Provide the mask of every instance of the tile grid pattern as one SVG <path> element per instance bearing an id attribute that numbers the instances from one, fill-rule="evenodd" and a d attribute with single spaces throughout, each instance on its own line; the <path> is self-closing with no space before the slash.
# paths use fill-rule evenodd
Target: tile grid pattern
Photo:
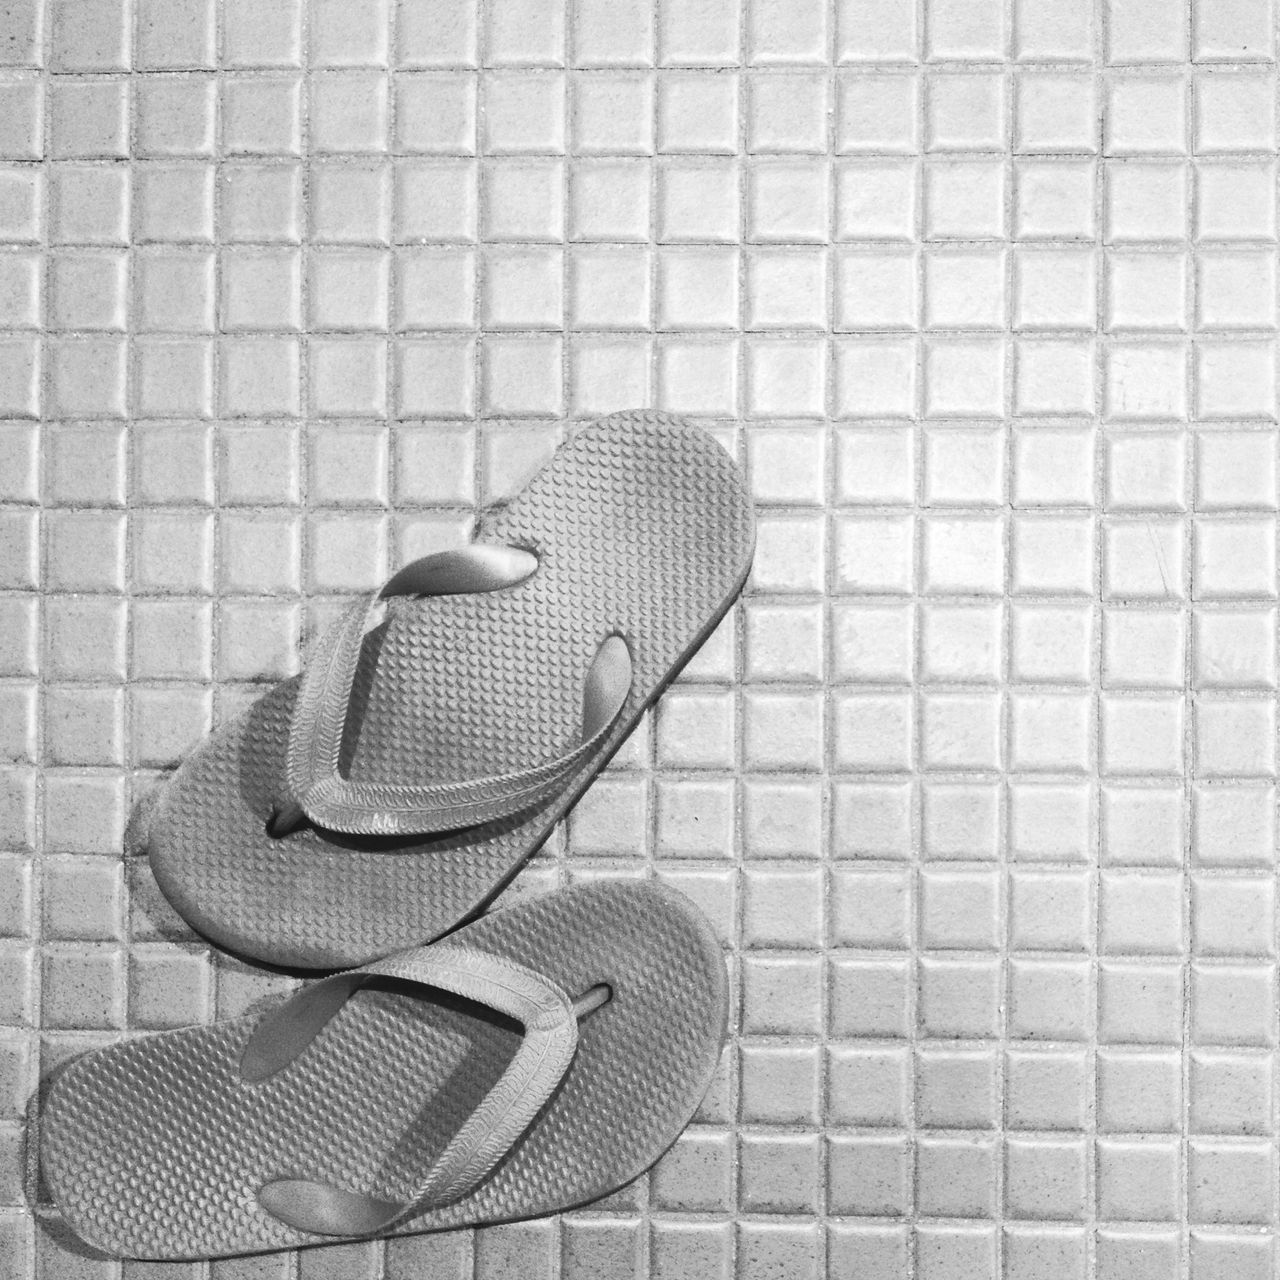
<path id="1" fill-rule="evenodd" d="M 1275 67 L 1269 2 L 1122 4 L 731 0 L 488 4 L 309 4 L 25 1 L 0 12 L 0 796 L 1 1270 L 19 1276 L 731 1276 L 1263 1277 L 1275 1265 Z M 237 1012 L 280 981 L 207 954 L 118 856 L 128 800 L 206 728 L 295 664 L 299 639 L 394 561 L 451 540 L 555 445 L 556 421 L 643 402 L 724 424 L 761 501 L 761 546 L 749 598 L 514 892 L 584 875 L 658 873 L 699 899 L 730 945 L 740 995 L 726 1068 L 693 1128 L 650 1180 L 603 1208 L 554 1222 L 272 1259 L 162 1268 L 80 1258 L 29 1200 L 22 1111 L 40 1070 L 104 1038 Z"/>

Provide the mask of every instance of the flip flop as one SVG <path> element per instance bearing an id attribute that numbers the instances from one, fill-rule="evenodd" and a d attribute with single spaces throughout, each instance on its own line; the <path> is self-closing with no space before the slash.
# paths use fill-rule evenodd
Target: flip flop
<path id="1" fill-rule="evenodd" d="M 442 942 L 321 980 L 242 1018 L 138 1038 L 88 1052 L 59 1071 L 43 1109 L 41 1155 L 46 1182 L 68 1225 L 88 1243 L 111 1254 L 158 1260 L 197 1259 L 513 1220 L 572 1208 L 617 1190 L 654 1164 L 690 1120 L 715 1072 L 726 1027 L 728 1000 L 724 956 L 708 924 L 684 896 L 655 882 L 628 881 L 574 887 L 485 916 Z"/>
<path id="2" fill-rule="evenodd" d="M 372 597 L 352 605 L 319 644 L 302 677 L 283 681 L 201 744 L 168 781 L 147 818 L 144 839 L 160 889 L 194 928 L 228 950 L 281 965 L 305 968 L 351 967 L 439 936 L 483 907 L 536 849 L 727 611 L 747 576 L 754 546 L 754 516 L 740 473 L 728 455 L 706 432 L 659 413 L 618 414 L 576 432 L 514 500 L 483 515 L 472 546 L 409 563 Z M 379 605 L 388 609 L 386 622 L 364 632 Z"/>

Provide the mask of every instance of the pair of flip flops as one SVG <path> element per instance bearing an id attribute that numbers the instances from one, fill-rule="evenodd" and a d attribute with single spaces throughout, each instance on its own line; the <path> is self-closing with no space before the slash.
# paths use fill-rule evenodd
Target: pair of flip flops
<path id="1" fill-rule="evenodd" d="M 342 970 L 241 1019 L 130 1040 L 81 1056 L 58 1073 L 45 1103 L 41 1150 L 46 1181 L 69 1224 L 90 1243 L 118 1255 L 163 1259 L 199 1258 L 523 1218 L 586 1203 L 626 1184 L 654 1163 L 692 1117 L 716 1066 L 728 1014 L 724 958 L 707 924 L 686 899 L 650 880 L 573 887 L 473 920 L 541 843 L 732 604 L 748 573 L 755 535 L 750 503 L 734 463 L 707 434 L 661 414 L 620 414 L 577 432 L 517 498 L 484 514 L 471 546 L 414 561 L 338 618 L 298 678 L 284 681 L 203 743 L 168 782 L 147 814 L 143 836 L 159 886 L 193 927 L 230 951 L 289 967 Z"/>

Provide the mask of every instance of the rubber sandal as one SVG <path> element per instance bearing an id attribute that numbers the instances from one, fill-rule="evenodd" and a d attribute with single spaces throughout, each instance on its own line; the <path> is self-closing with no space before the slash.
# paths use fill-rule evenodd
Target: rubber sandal
<path id="1" fill-rule="evenodd" d="M 504 1221 L 551 1213 L 592 1201 L 625 1185 L 655 1163 L 689 1121 L 713 1077 L 727 1025 L 727 979 L 722 951 L 707 922 L 683 896 L 655 882 L 630 881 L 570 888 L 483 917 L 445 941 L 313 983 L 247 1017 L 123 1041 L 85 1054 L 59 1071 L 43 1109 L 41 1154 L 45 1180 L 68 1225 L 87 1242 L 113 1255 L 160 1260 L 196 1259 Z"/>
<path id="2" fill-rule="evenodd" d="M 712 436 L 662 414 L 618 414 L 577 432 L 509 504 L 484 514 L 473 545 L 408 564 L 371 598 L 354 603 L 321 640 L 302 677 L 283 681 L 201 744 L 168 781 L 146 818 L 144 842 L 162 892 L 194 928 L 229 951 L 301 969 L 349 967 L 439 936 L 485 906 L 540 844 L 730 607 L 748 573 L 754 545 L 754 515 L 739 471 Z M 387 620 L 365 632 L 378 607 L 387 608 Z"/>

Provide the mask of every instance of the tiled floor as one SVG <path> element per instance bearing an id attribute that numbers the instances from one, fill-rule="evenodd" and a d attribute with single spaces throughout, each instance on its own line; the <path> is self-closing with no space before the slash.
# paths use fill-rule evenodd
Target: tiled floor
<path id="1" fill-rule="evenodd" d="M 130 803 L 217 720 L 284 671 L 335 603 L 405 558 L 464 536 L 473 505 L 507 493 L 551 450 L 566 420 L 648 403 L 713 423 L 748 467 L 760 506 L 760 548 L 747 598 L 515 892 L 574 876 L 659 873 L 702 903 L 733 953 L 735 1038 L 699 1119 L 650 1179 L 595 1212 L 497 1230 L 212 1265 L 123 1266 L 126 1280 L 608 1280 L 817 1280 L 1261 1280 L 1274 1274 L 1277 1213 L 1275 811 L 1277 762 L 1276 71 L 1271 0 L 658 0 L 201 0 L 6 0 L 0 8 L 0 1206 L 0 1275 L 119 1278 L 121 1265 L 78 1253 L 36 1191 L 23 1118 L 40 1072 L 90 1044 L 239 1011 L 281 980 L 210 954 L 159 902 L 143 863 L 121 856 Z"/>

